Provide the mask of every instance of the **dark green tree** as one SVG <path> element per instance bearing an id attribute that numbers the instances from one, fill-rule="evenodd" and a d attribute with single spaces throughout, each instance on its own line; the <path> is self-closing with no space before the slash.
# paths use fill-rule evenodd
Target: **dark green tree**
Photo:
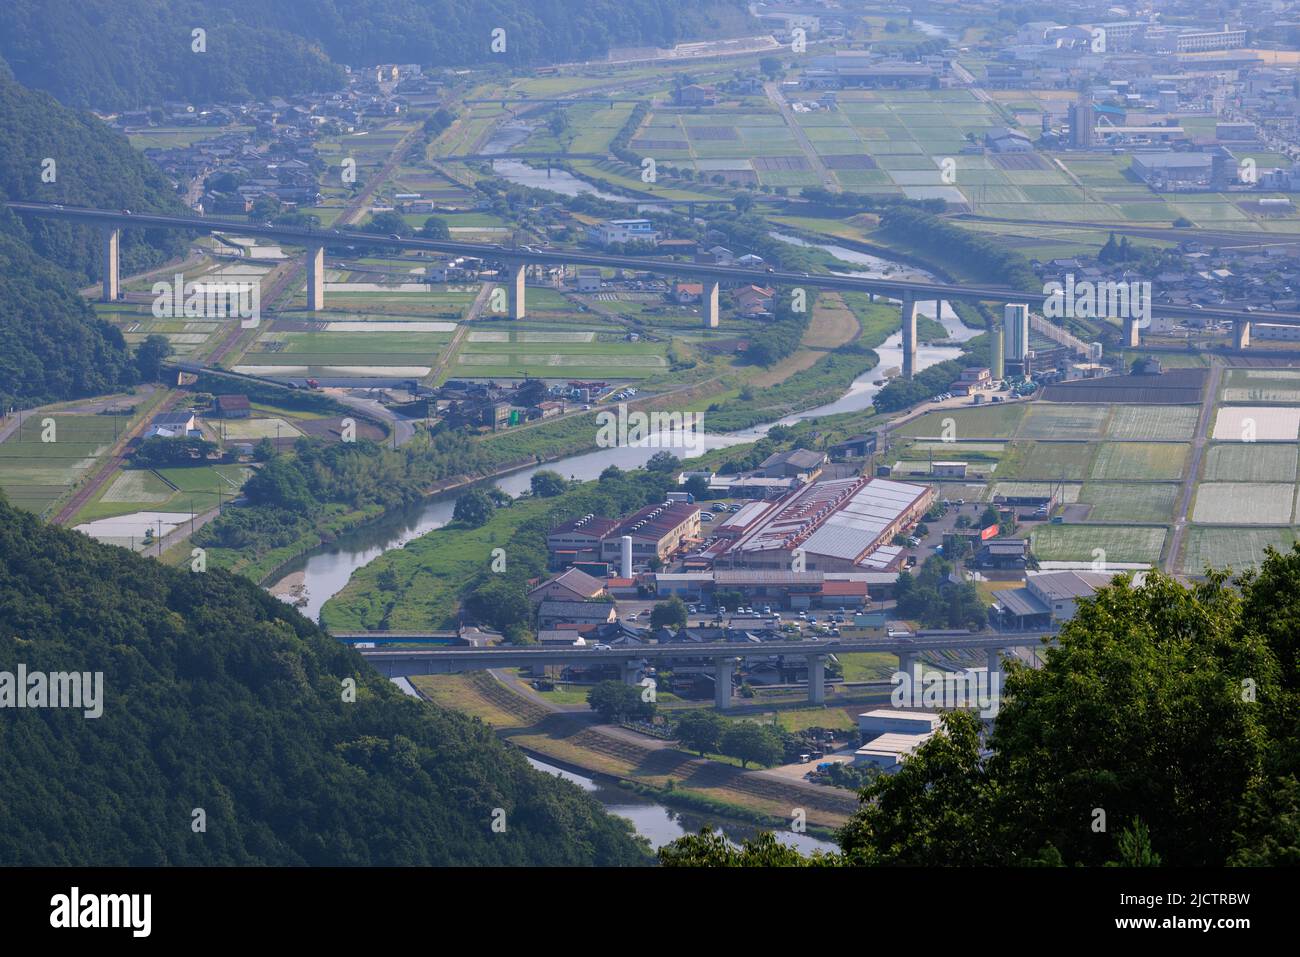
<path id="1" fill-rule="evenodd" d="M 472 489 L 457 498 L 453 511 L 453 519 L 470 527 L 479 527 L 487 523 L 495 510 L 495 506 L 490 496 L 483 489 Z"/>

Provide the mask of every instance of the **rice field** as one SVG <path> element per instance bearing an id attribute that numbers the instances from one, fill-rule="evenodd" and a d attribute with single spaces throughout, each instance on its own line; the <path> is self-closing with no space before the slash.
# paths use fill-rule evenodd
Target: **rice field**
<path id="1" fill-rule="evenodd" d="M 1111 407 L 1103 405 L 1057 404 L 1033 403 L 1021 424 L 1017 437 L 1040 439 L 1100 439 L 1110 415 Z"/>
<path id="2" fill-rule="evenodd" d="M 223 419 L 220 428 L 226 441 L 238 441 L 259 440 L 263 438 L 296 439 L 303 434 L 286 420 L 279 417 L 265 417 L 267 418 Z"/>
<path id="3" fill-rule="evenodd" d="M 1191 520 L 1198 524 L 1241 525 L 1289 525 L 1293 514 L 1295 489 L 1292 484 L 1233 482 L 1203 482 L 1197 487 Z"/>
<path id="4" fill-rule="evenodd" d="M 1268 369 L 1232 369 L 1227 372 L 1220 396 L 1223 402 L 1300 403 L 1300 370 Z"/>
<path id="5" fill-rule="evenodd" d="M 1031 545 L 1033 553 L 1040 561 L 1068 561 L 1072 562 L 1093 561 L 1101 557 L 1105 562 L 1158 564 L 1167 529 L 1159 527 L 1088 525 L 1075 524 L 1055 525 L 1041 525 L 1031 533 Z"/>
<path id="6" fill-rule="evenodd" d="M 1116 406 L 1107 431 L 1107 438 L 1113 441 L 1152 440 L 1190 441 L 1194 436 L 1199 410 L 1188 406 Z"/>
<path id="7" fill-rule="evenodd" d="M 1046 496 L 1056 492 L 1061 503 L 1070 504 L 1079 501 L 1082 486 L 1077 483 L 1063 483 L 1016 481 L 1000 481 L 993 485 L 989 499 L 991 502 L 1000 496 L 1014 497 L 1019 496 Z"/>
<path id="8" fill-rule="evenodd" d="M 1277 406 L 1225 406 L 1218 409 L 1212 434 L 1213 440 L 1242 442 L 1263 441 L 1295 441 L 1300 433 L 1300 409 Z"/>
<path id="9" fill-rule="evenodd" d="M 1184 543 L 1181 567 L 1184 574 L 1195 576 L 1203 575 L 1207 565 L 1216 570 L 1229 568 L 1238 573 L 1257 568 L 1264 555 L 1265 549 L 1270 546 L 1283 551 L 1289 550 L 1295 541 L 1293 528 L 1244 528 L 1209 526 L 1194 526 L 1189 528 Z"/>
<path id="10" fill-rule="evenodd" d="M 1066 443 L 1036 442 L 1032 443 L 1016 443 L 1013 447 L 1017 453 L 1002 462 L 998 470 L 999 477 L 1023 479 L 1066 480 L 1081 480 L 1086 477 L 1095 447 L 1089 443 Z"/>
<path id="11" fill-rule="evenodd" d="M 1170 483 L 1113 484 L 1086 483 L 1079 495 L 1079 501 L 1092 506 L 1087 516 L 1087 522 L 1122 523 L 1167 523 L 1172 519 L 1181 486 Z"/>
<path id="12" fill-rule="evenodd" d="M 1297 476 L 1297 447 L 1280 444 L 1238 443 L 1217 443 L 1210 445 L 1206 453 L 1203 480 L 1213 482 L 1236 482 L 1295 483 Z"/>
<path id="13" fill-rule="evenodd" d="M 39 415 L 27 414 L 19 428 L 0 446 L 0 485 L 9 501 L 16 506 L 40 513 L 82 478 L 114 441 L 116 430 L 126 426 L 126 418 L 95 415 Z"/>
<path id="14" fill-rule="evenodd" d="M 461 346 L 455 357 L 455 377 L 504 378 L 528 375 L 556 378 L 604 378 L 635 379 L 657 375 L 667 370 L 666 344 L 661 342 L 597 341 L 592 330 L 513 330 L 476 330 L 477 339 L 472 338 Z"/>
<path id="15" fill-rule="evenodd" d="M 1028 408 L 1026 404 L 1011 403 L 992 406 L 944 410 L 929 413 L 903 425 L 896 431 L 898 435 L 938 440 L 950 436 L 955 440 L 965 441 L 971 439 L 1009 439 L 1015 436 L 1018 427 Z M 946 431 L 945 422 L 948 418 L 952 420 L 952 431 Z"/>
<path id="16" fill-rule="evenodd" d="M 1122 480 L 1126 479 L 1173 480 L 1183 477 L 1190 448 L 1187 444 L 1175 443 L 1105 442 L 1100 444 L 1091 473 L 1092 480 Z"/>

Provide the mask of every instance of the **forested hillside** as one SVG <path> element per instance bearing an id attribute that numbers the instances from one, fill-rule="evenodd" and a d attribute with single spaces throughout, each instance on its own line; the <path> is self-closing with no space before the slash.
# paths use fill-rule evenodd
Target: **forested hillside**
<path id="1" fill-rule="evenodd" d="M 0 33 L 0 53 L 24 83 L 50 91 L 65 103 L 106 108 L 139 107 L 167 100 L 224 101 L 334 87 L 342 80 L 338 64 L 363 65 L 389 61 L 439 66 L 491 66 L 494 59 L 511 65 L 601 58 L 612 45 L 669 45 L 690 37 L 733 31 L 745 23 L 744 5 L 734 0 L 536 0 L 524 4 L 503 0 L 291 0 L 270 4 L 255 0 L 10 0 L 5 30 Z M 495 55 L 488 48 L 495 28 L 506 30 L 506 50 Z M 192 29 L 206 30 L 206 53 L 192 51 Z"/>
<path id="2" fill-rule="evenodd" d="M 624 822 L 605 814 L 595 801 L 567 782 L 535 772 L 479 722 L 408 698 L 297 612 L 238 576 L 177 570 L 38 521 L 0 501 L 0 671 L 103 671 L 103 716 L 87 719 L 80 710 L 13 709 L 0 722 L 0 864 L 91 865 L 301 864 L 568 865 L 641 863 L 647 858 Z M 343 700 L 346 678 L 356 679 L 355 702 Z M 504 833 L 491 828 L 496 808 L 504 809 Z M 206 831 L 191 826 L 200 807 L 206 815 Z"/>
<path id="3" fill-rule="evenodd" d="M 91 229 L 20 217 L 0 209 L 0 403 L 27 405 L 101 393 L 136 381 L 127 348 L 119 332 L 97 318 L 77 292 L 78 286 L 99 277 L 99 235 Z M 0 64 L 0 200 L 23 199 L 80 205 L 141 210 L 180 210 L 166 179 L 119 135 L 92 116 L 61 107 L 50 95 L 25 88 Z M 126 230 L 122 236 L 121 259 L 124 274 L 164 261 L 182 248 L 183 238 L 174 233 Z M 54 182 L 42 182 L 42 168 L 52 168 Z"/>

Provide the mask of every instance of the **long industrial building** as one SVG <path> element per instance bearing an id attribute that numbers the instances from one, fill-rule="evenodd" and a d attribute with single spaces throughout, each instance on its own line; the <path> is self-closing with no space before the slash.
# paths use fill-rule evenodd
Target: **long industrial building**
<path id="1" fill-rule="evenodd" d="M 933 487 L 884 479 L 859 477 L 811 483 L 771 503 L 754 503 L 746 507 L 746 526 L 715 559 L 714 568 L 776 569 L 818 571 L 861 571 L 873 567 L 872 554 L 882 547 L 888 547 L 892 539 L 921 520 L 937 496 Z"/>

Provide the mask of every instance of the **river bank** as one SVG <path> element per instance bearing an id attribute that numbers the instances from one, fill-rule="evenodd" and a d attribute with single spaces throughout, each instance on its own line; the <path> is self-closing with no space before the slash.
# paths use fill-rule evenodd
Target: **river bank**
<path id="1" fill-rule="evenodd" d="M 795 810 L 803 810 L 811 831 L 827 839 L 859 807 L 856 795 L 849 790 L 806 784 L 757 769 L 745 770 L 689 754 L 656 739 L 645 738 L 628 731 L 595 724 L 582 714 L 557 710 L 509 688 L 510 682 L 483 672 L 465 675 L 419 676 L 409 680 L 419 695 L 435 704 L 470 714 L 491 726 L 500 737 L 539 759 L 562 769 L 614 784 L 620 793 L 672 805 L 678 809 L 706 815 L 714 822 L 788 832 Z"/>

